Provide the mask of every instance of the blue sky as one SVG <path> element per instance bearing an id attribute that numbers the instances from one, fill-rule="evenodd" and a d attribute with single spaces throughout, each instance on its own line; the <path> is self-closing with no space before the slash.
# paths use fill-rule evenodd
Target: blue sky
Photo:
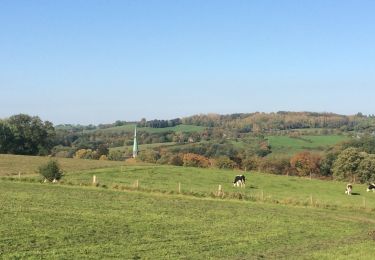
<path id="1" fill-rule="evenodd" d="M 360 112 L 374 114 L 375 83 L 375 1 L 356 0 L 292 1 L 273 1 L 163 0 L 152 1 L 140 0 L 96 1 L 92 0 L 34 1 L 1 0 L 0 8 L 0 119 L 18 113 L 28 113 L 56 123 L 108 123 L 116 120 L 161 119 L 180 117 L 201 113 L 271 112 L 280 110 L 330 112 L 349 114 Z"/>

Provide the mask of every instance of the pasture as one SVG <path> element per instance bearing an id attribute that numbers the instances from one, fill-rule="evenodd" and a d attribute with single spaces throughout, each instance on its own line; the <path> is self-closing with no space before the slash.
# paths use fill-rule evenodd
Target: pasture
<path id="1" fill-rule="evenodd" d="M 3 175 L 0 179 L 0 258 L 76 258 L 89 258 L 158 259 L 175 258 L 202 259 L 207 258 L 230 259 L 346 259 L 350 257 L 357 259 L 373 259 L 375 238 L 369 235 L 375 228 L 375 193 L 365 191 L 365 185 L 354 185 L 353 196 L 344 195 L 345 182 L 311 180 L 302 178 L 271 175 L 254 172 L 248 173 L 226 170 L 190 168 L 155 165 L 118 164 L 101 168 L 94 164 L 99 161 L 68 159 L 67 164 L 71 168 L 65 175 L 61 184 L 41 184 L 39 175 L 32 173 L 20 181 L 15 177 Z M 14 161 L 31 163 L 36 166 L 47 158 L 20 156 L 2 156 L 2 170 L 17 166 Z M 236 174 L 245 174 L 247 178 L 246 188 L 234 188 L 231 182 Z M 215 196 L 218 185 L 222 185 L 225 196 Z M 97 176 L 98 186 L 91 184 L 93 174 Z M 138 179 L 139 187 L 133 187 Z M 182 185 L 178 194 L 178 183 Z M 78 171 L 73 167 L 81 167 Z"/>
<path id="2" fill-rule="evenodd" d="M 93 175 L 95 175 L 99 183 L 108 187 L 117 187 L 132 188 L 138 180 L 139 189 L 164 193 L 177 193 L 180 182 L 181 193 L 189 194 L 201 197 L 212 197 L 220 184 L 227 198 L 232 198 L 243 197 L 243 199 L 262 201 L 273 203 L 296 205 L 302 205 L 332 208 L 342 207 L 349 208 L 365 208 L 375 210 L 375 193 L 371 192 L 366 192 L 366 185 L 354 184 L 353 193 L 357 195 L 348 196 L 344 194 L 346 182 L 328 181 L 296 177 L 281 176 L 256 172 L 242 172 L 230 170 L 191 168 L 173 166 L 155 165 L 146 165 L 144 166 L 127 166 L 112 168 L 82 171 L 77 173 L 68 173 L 65 177 L 64 181 L 76 185 L 87 185 L 91 183 Z M 232 181 L 236 174 L 245 174 L 247 179 L 245 188 L 241 188 L 233 187 Z"/>
<path id="3" fill-rule="evenodd" d="M 48 158 L 50 157 L 31 156 L 14 155 L 0 154 L 0 176 L 7 176 L 18 175 L 20 171 L 22 176 L 29 175 L 35 175 L 37 172 L 40 165 L 45 163 L 52 158 Z M 91 160 L 82 160 L 67 158 L 53 158 L 58 160 L 62 168 L 66 172 L 78 171 L 90 169 L 102 168 L 109 167 L 113 167 L 121 165 L 124 165 L 124 162 L 107 161 Z"/>
<path id="4" fill-rule="evenodd" d="M 177 259 L 181 258 L 196 259 L 271 259 L 373 259 L 375 241 L 367 233 L 375 228 L 374 213 L 345 210 L 329 210 L 313 208 L 283 206 L 265 203 L 203 199 L 174 195 L 167 195 L 136 192 L 124 192 L 92 187 L 85 187 L 19 182 L 10 182 L 2 180 L 0 184 L 0 213 L 1 217 L 0 228 L 0 258 L 62 258 L 67 259 L 88 258 L 95 259 L 110 258 L 135 259 Z"/>
<path id="5" fill-rule="evenodd" d="M 272 155 L 292 155 L 299 152 L 306 151 L 316 152 L 320 152 L 331 146 L 349 139 L 349 137 L 342 135 L 308 135 L 304 136 L 304 135 L 299 137 L 279 136 L 268 136 L 267 138 L 271 147 L 272 151 Z"/>

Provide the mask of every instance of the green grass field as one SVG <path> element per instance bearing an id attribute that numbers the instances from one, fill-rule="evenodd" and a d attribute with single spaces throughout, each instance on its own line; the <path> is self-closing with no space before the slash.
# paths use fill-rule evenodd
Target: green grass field
<path id="1" fill-rule="evenodd" d="M 96 259 L 111 258 L 134 259 L 262 259 L 348 259 L 372 259 L 375 243 L 367 233 L 375 228 L 374 213 L 365 212 L 284 206 L 262 203 L 191 198 L 185 196 L 150 194 L 135 192 L 122 192 L 98 188 L 0 181 L 0 212 L 1 216 L 0 233 L 0 258 L 44 258 L 48 259 L 55 258 L 73 259 L 92 258 Z"/>
<path id="2" fill-rule="evenodd" d="M 110 169 L 105 169 L 89 170 L 78 173 L 68 173 L 65 177 L 65 181 L 78 185 L 82 184 L 86 185 L 91 183 L 94 174 L 97 178 L 99 183 L 108 187 L 121 186 L 128 187 L 132 187 L 137 180 L 140 188 L 148 191 L 169 192 L 177 192 L 179 183 L 180 183 L 182 192 L 188 194 L 195 194 L 202 197 L 209 197 L 218 190 L 218 186 L 221 185 L 224 192 L 227 193 L 229 198 L 234 197 L 239 192 L 250 200 L 263 200 L 271 203 L 275 203 L 299 205 L 310 205 L 312 195 L 313 204 L 319 207 L 328 207 L 362 208 L 365 204 L 367 208 L 375 210 L 375 193 L 371 193 L 366 192 L 366 185 L 355 184 L 353 191 L 356 195 L 348 196 L 344 194 L 346 183 L 334 181 L 327 181 L 295 177 L 281 176 L 254 172 L 246 173 L 230 170 L 208 169 L 149 165 L 151 166 L 126 166 Z M 247 184 L 246 188 L 242 188 L 233 187 L 232 183 L 233 177 L 238 174 L 245 174 L 247 177 Z"/>
<path id="3" fill-rule="evenodd" d="M 317 135 L 315 136 L 302 136 L 298 138 L 294 138 L 287 136 L 268 136 L 269 143 L 271 146 L 273 156 L 274 155 L 292 155 L 298 152 L 307 150 L 315 152 L 320 152 L 329 147 L 349 139 L 347 136 L 339 135 Z"/>
<path id="4" fill-rule="evenodd" d="M 245 173 L 247 180 L 246 188 L 233 188 L 231 182 L 238 171 L 147 165 L 122 165 L 100 169 L 84 169 L 67 172 L 61 184 L 42 184 L 38 182 L 19 181 L 8 176 L 0 178 L 0 258 L 8 259 L 33 258 L 57 258 L 70 259 L 91 258 L 95 259 L 110 258 L 135 259 L 283 259 L 373 259 L 375 242 L 368 233 L 375 230 L 375 193 L 365 191 L 365 185 L 354 185 L 353 196 L 344 195 L 345 183 L 256 173 Z M 225 197 L 214 197 L 218 185 L 222 185 Z M 99 188 L 91 185 L 92 175 L 98 176 Z M 8 158 L 8 164 L 3 161 L 3 167 L 11 168 L 11 162 L 21 157 Z M 39 180 L 38 175 L 29 175 L 29 179 Z M 132 187 L 137 179 L 139 184 L 139 189 Z M 87 163 L 94 162 L 89 160 L 75 160 Z M 181 194 L 176 193 L 181 182 Z M 31 161 L 38 157 L 27 157 Z"/>
<path id="5" fill-rule="evenodd" d="M 22 176 L 32 174 L 36 174 L 39 166 L 45 163 L 52 158 L 48 157 L 30 156 L 12 155 L 0 154 L 0 176 L 5 176 L 18 175 L 20 171 Z M 120 165 L 124 165 L 124 162 L 107 161 L 89 160 L 82 160 L 66 158 L 53 158 L 58 161 L 65 172 L 79 171 L 83 170 L 110 167 L 114 167 Z"/>

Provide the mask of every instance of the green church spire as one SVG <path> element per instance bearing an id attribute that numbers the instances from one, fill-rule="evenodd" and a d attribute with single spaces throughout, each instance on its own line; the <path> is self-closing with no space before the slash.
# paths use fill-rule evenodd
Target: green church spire
<path id="1" fill-rule="evenodd" d="M 137 137 L 137 130 L 135 126 L 134 140 L 133 149 L 133 158 L 136 158 L 138 154 L 138 150 Z"/>

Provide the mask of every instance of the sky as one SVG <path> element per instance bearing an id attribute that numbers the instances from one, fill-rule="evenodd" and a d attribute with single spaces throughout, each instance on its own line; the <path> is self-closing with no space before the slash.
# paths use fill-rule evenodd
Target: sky
<path id="1" fill-rule="evenodd" d="M 89 124 L 110 123 L 117 120 L 168 119 L 203 113 L 217 113 L 222 114 L 255 112 L 300 111 L 331 112 L 343 114 L 375 114 L 375 0 L 316 0 L 312 1 L 226 0 L 117 0 L 65 0 L 61 1 L 39 0 L 0 0 L 0 119 L 19 113 L 35 115 L 55 123 Z"/>

